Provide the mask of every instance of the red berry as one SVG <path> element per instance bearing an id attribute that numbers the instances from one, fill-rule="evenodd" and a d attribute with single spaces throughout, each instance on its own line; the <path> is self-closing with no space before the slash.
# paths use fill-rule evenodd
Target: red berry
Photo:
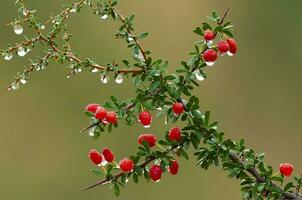
<path id="1" fill-rule="evenodd" d="M 151 112 L 146 111 L 142 111 L 139 115 L 139 119 L 138 117 L 140 123 L 145 126 L 150 126 L 150 125 L 152 121 L 152 117 L 150 113 Z"/>
<path id="2" fill-rule="evenodd" d="M 122 160 L 121 160 L 119 164 L 120 168 L 123 172 L 131 172 L 133 170 L 134 166 L 134 164 L 132 160 L 126 158 Z"/>
<path id="3" fill-rule="evenodd" d="M 163 172 L 160 166 L 156 165 L 153 165 L 150 169 L 150 170 L 149 174 L 151 179 L 154 181 L 159 181 L 161 178 L 162 172 Z"/>
<path id="4" fill-rule="evenodd" d="M 227 39 L 227 43 L 229 44 L 229 52 L 233 54 L 235 54 L 237 51 L 237 44 L 235 40 L 233 39 Z"/>
<path id="5" fill-rule="evenodd" d="M 117 123 L 117 116 L 115 112 L 111 111 L 107 112 L 107 114 L 106 121 L 110 123 L 115 124 Z"/>
<path id="6" fill-rule="evenodd" d="M 98 104 L 88 104 L 86 107 L 86 111 L 90 112 L 95 113 L 98 108 L 100 105 Z"/>
<path id="7" fill-rule="evenodd" d="M 138 139 L 138 143 L 141 144 L 144 142 L 142 141 L 146 141 L 149 145 L 151 147 L 155 146 L 157 140 L 156 136 L 155 136 L 151 134 L 143 134 L 139 136 Z"/>
<path id="8" fill-rule="evenodd" d="M 172 141 L 180 141 L 181 139 L 181 130 L 179 128 L 175 127 L 175 128 L 170 129 L 169 135 L 169 139 Z"/>
<path id="9" fill-rule="evenodd" d="M 207 30 L 205 30 L 204 33 L 204 39 L 207 41 L 213 40 L 215 37 L 215 35 L 213 31 L 209 29 Z"/>
<path id="10" fill-rule="evenodd" d="M 102 162 L 103 158 L 101 154 L 97 151 L 93 149 L 93 151 L 92 149 L 89 153 L 89 157 L 94 164 L 98 165 Z"/>
<path id="11" fill-rule="evenodd" d="M 289 176 L 287 177 L 291 176 L 291 175 L 293 171 L 293 165 L 292 165 L 288 163 L 283 163 L 279 165 L 281 166 L 280 167 L 279 169 L 281 174 L 285 176 Z"/>
<path id="12" fill-rule="evenodd" d="M 176 102 L 175 104 L 174 102 L 172 109 L 175 114 L 178 115 L 182 114 L 184 111 L 184 107 L 182 103 Z"/>
<path id="13" fill-rule="evenodd" d="M 225 41 L 220 41 L 217 46 L 220 53 L 223 54 L 229 51 L 229 44 Z"/>
<path id="14" fill-rule="evenodd" d="M 113 152 L 109 149 L 108 148 L 104 148 L 103 151 L 103 155 L 106 161 L 110 163 L 114 161 L 114 156 Z"/>
<path id="15" fill-rule="evenodd" d="M 215 62 L 217 60 L 218 56 L 216 51 L 212 49 L 210 49 L 206 50 L 203 54 L 203 57 L 206 62 Z"/>
<path id="16" fill-rule="evenodd" d="M 176 175 L 178 173 L 179 165 L 177 161 L 175 160 L 174 160 L 170 162 L 169 171 L 172 175 Z"/>
<path id="17" fill-rule="evenodd" d="M 99 120 L 101 120 L 105 119 L 107 115 L 107 111 L 102 107 L 99 106 L 96 111 L 95 114 L 95 118 Z"/>

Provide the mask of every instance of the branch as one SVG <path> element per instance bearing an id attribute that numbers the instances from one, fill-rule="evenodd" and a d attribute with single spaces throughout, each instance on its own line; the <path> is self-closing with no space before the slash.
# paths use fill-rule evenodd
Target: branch
<path id="1" fill-rule="evenodd" d="M 147 60 L 147 56 L 143 48 L 140 43 L 136 37 L 133 37 L 133 39 L 136 44 L 140 50 L 141 54 L 142 53 L 144 60 L 145 63 Z M 120 18 L 121 22 L 125 23 L 126 22 L 125 18 L 121 13 L 119 10 L 114 7 L 112 8 L 115 13 L 116 13 L 119 18 Z M 132 36 L 133 34 L 131 30 L 127 27 L 126 26 L 127 33 Z"/>
<path id="2" fill-rule="evenodd" d="M 101 122 L 100 121 L 95 123 L 94 123 L 90 125 L 87 127 L 81 129 L 80 132 L 85 132 L 83 131 L 89 130 L 89 129 L 99 125 Z"/>
<path id="3" fill-rule="evenodd" d="M 125 174 L 131 174 L 134 172 L 127 173 L 121 172 L 115 175 L 110 179 L 106 178 L 102 180 L 96 182 L 82 189 L 82 191 L 88 190 L 98 186 L 107 184 L 111 182 L 112 180 L 116 180 Z M 168 154 L 176 150 L 182 146 L 183 144 L 184 143 L 180 143 L 179 145 L 172 147 L 170 147 L 160 152 L 163 154 Z M 148 164 L 156 159 L 156 157 L 150 157 L 150 158 L 143 162 L 135 166 L 138 167 L 145 168 Z"/>
<path id="4" fill-rule="evenodd" d="M 94 123 L 86 127 L 81 129 L 80 131 L 81 133 L 85 131 L 89 130 L 89 129 L 99 125 L 100 124 L 101 124 L 100 120 L 99 122 Z M 124 110 L 128 111 L 129 110 L 133 108 L 136 104 L 135 103 L 131 103 L 129 104 L 126 106 L 125 106 Z M 161 90 L 156 90 L 156 92 L 149 92 L 147 95 L 147 96 L 152 97 L 156 96 Z"/>
<path id="5" fill-rule="evenodd" d="M 224 13 L 222 18 L 221 19 L 217 24 L 220 25 L 222 25 L 224 21 L 227 16 L 228 12 L 229 12 L 230 8 L 227 8 Z"/>
<path id="6" fill-rule="evenodd" d="M 15 45 L 15 46 L 9 48 L 7 52 L 11 52 L 15 51 L 19 48 L 22 47 L 26 47 L 32 44 L 41 40 L 40 36 L 33 38 L 29 40 L 25 41 Z"/>
<path id="7" fill-rule="evenodd" d="M 68 16 L 70 13 L 71 8 L 69 7 L 65 9 L 60 13 L 54 17 L 50 17 L 47 21 L 44 22 L 44 25 L 46 25 L 53 21 L 56 17 L 63 16 L 64 20 L 68 18 Z M 74 3 L 74 6 L 78 7 L 79 6 L 84 5 L 82 4 L 86 1 L 84 0 L 79 0 L 78 2 Z"/>
<path id="8" fill-rule="evenodd" d="M 25 70 L 22 76 L 19 76 L 12 84 L 7 87 L 7 90 L 10 90 L 14 88 L 14 86 L 17 86 L 22 79 L 26 77 L 23 77 L 23 75 L 25 75 L 32 73 L 37 67 L 38 66 L 47 61 L 51 55 L 51 52 L 48 52 L 44 57 L 40 59 L 38 63 L 35 63 L 31 64 L 29 68 Z"/>
<path id="9" fill-rule="evenodd" d="M 209 115 L 194 119 L 195 117 L 193 112 L 196 111 L 201 112 L 197 110 L 199 106 L 199 100 L 193 97 L 189 91 L 194 88 L 189 85 L 190 81 L 194 83 L 190 77 L 195 70 L 205 66 L 200 64 L 200 63 L 204 62 L 201 57 L 205 50 L 215 48 L 211 45 L 210 47 L 206 47 L 200 52 L 197 47 L 197 52 L 193 60 L 196 62 L 190 65 L 186 63 L 185 70 L 188 78 L 181 77 L 180 81 L 172 87 L 163 91 L 164 97 L 164 99 L 167 97 L 164 92 L 170 92 L 171 102 L 164 100 L 164 103 L 169 103 L 179 101 L 183 103 L 188 116 L 182 116 L 182 121 L 185 121 L 189 115 L 192 120 L 187 120 L 189 125 L 194 127 L 196 131 L 201 130 L 200 136 L 198 144 L 194 143 L 194 132 L 186 133 L 190 139 L 187 138 L 177 145 L 172 145 L 172 143 L 168 143 L 169 147 L 160 152 L 158 151 L 150 157 L 151 154 L 146 154 L 146 160 L 136 165 L 136 167 L 145 168 L 150 162 L 162 157 L 156 153 L 160 153 L 166 156 L 170 153 L 187 144 L 187 142 L 192 142 L 195 148 L 197 149 L 202 137 L 203 137 L 205 145 L 212 145 L 211 147 L 216 146 L 215 141 L 211 141 L 207 143 L 209 138 L 212 140 L 218 140 L 218 144 L 223 143 L 223 137 L 219 138 L 214 134 L 221 134 L 218 132 L 213 133 L 207 130 L 209 126 Z M 59 35 L 65 24 L 65 20 L 67 19 L 73 8 L 82 8 L 82 6 L 86 0 L 78 0 L 77 2 L 69 6 L 58 15 L 54 17 L 52 17 L 42 24 L 47 25 L 55 19 L 53 29 L 47 34 L 47 38 L 43 33 L 42 29 L 39 28 L 40 22 L 36 22 L 34 27 L 38 37 L 27 40 L 8 49 L 7 52 L 11 52 L 16 50 L 20 47 L 26 47 L 34 44 L 39 41 L 44 42 L 50 47 L 47 53 L 44 57 L 39 59 L 36 63 L 32 63 L 29 68 L 25 70 L 23 75 L 19 76 L 12 85 L 7 88 L 11 89 L 22 81 L 24 77 L 34 71 L 39 66 L 44 64 L 46 65 L 50 57 L 55 56 L 59 53 L 61 60 L 67 60 L 80 67 L 87 67 L 107 72 L 111 71 L 124 74 L 132 73 L 133 75 L 148 72 L 149 68 L 121 69 L 116 69 L 117 65 L 113 64 L 113 67 L 99 65 L 88 59 L 84 61 L 69 49 L 71 48 L 61 50 L 57 47 L 55 38 Z M 297 193 L 293 193 L 285 191 L 274 183 L 272 181 L 266 174 L 262 175 L 263 171 L 260 166 L 259 168 L 253 167 L 245 168 L 248 165 L 248 159 L 247 161 L 239 157 L 242 150 L 234 151 L 237 153 L 232 153 L 233 148 L 229 146 L 225 150 L 227 157 L 227 162 L 231 161 L 231 164 L 236 164 L 245 167 L 238 169 L 242 172 L 244 172 L 244 176 L 240 176 L 236 177 L 242 180 L 247 179 L 245 172 L 248 172 L 250 178 L 252 183 L 265 183 L 268 188 L 273 187 L 278 189 L 278 198 L 281 194 L 283 200 L 302 200 L 297 187 Z M 114 14 L 123 24 L 122 26 L 123 34 L 133 38 L 134 43 L 131 42 L 132 47 L 135 46 L 135 54 L 139 50 L 143 57 L 135 66 L 142 66 L 141 60 L 146 64 L 148 59 L 147 54 L 143 48 L 139 41 L 140 37 L 136 37 L 134 33 L 135 31 L 132 24 L 128 25 L 128 18 L 125 18 L 117 8 L 109 1 L 109 7 Z M 130 176 L 133 172 L 128 173 L 120 172 L 111 177 L 107 176 L 106 178 L 82 189 L 87 190 L 97 186 L 106 184 L 116 180 L 121 177 L 128 174 Z M 153 98 L 162 90 L 158 85 L 154 84 L 160 90 L 148 89 L 140 93 Z M 26 18 L 14 22 L 14 23 L 32 22 L 35 16 L 30 12 L 26 12 Z M 229 11 L 228 7 L 219 21 L 217 19 L 217 25 L 219 26 L 223 24 Z M 162 74 L 160 74 L 160 78 L 152 79 L 156 81 L 160 80 L 161 87 L 168 86 Z M 212 164 L 211 162 L 220 159 L 218 153 L 220 146 L 215 155 L 209 159 L 209 163 Z M 179 99 L 182 94 L 190 96 L 190 99 L 187 105 L 183 99 Z M 100 124 L 102 122 L 97 122 L 81 130 L 81 132 L 89 129 Z M 131 109 L 137 104 L 133 103 L 125 106 L 126 111 L 127 110 Z M 177 121 L 172 112 L 173 123 Z M 177 79 L 174 77 L 165 77 L 172 80 Z M 178 93 L 173 93 L 174 88 Z M 265 190 L 259 190 L 259 196 L 261 192 Z M 202 117 L 208 118 L 203 121 Z M 274 190 L 270 189 L 267 189 L 268 192 Z M 22 0 L 21 1 L 20 1 L 24 7 Z M 73 73 L 73 70 L 68 73 Z M 147 77 L 150 74 L 146 73 Z"/>
<path id="10" fill-rule="evenodd" d="M 284 192 L 284 190 L 283 190 L 275 184 L 273 183 L 271 183 L 272 186 L 277 188 L 281 191 L 284 196 L 284 200 L 302 200 L 302 198 L 299 197 L 299 195 L 295 195 L 294 193 Z M 246 170 L 260 183 L 268 181 L 267 180 L 259 174 L 259 173 L 255 167 L 252 167 Z M 233 153 L 230 153 L 229 156 L 230 159 L 235 162 L 240 164 L 241 166 L 245 166 L 245 162 L 240 159 L 238 155 Z"/>
<path id="11" fill-rule="evenodd" d="M 54 39 L 59 33 L 61 28 L 65 21 L 68 17 L 71 11 L 71 9 L 75 7 L 78 8 L 84 4 L 85 0 L 80 0 L 65 9 L 59 14 L 49 19 L 42 24 L 46 26 L 48 24 L 54 20 L 59 19 L 57 24 L 55 25 L 53 30 L 49 33 L 49 37 L 43 36 L 43 29 L 35 29 L 36 34 L 39 36 L 18 44 L 14 46 L 3 52 L 12 52 L 16 50 L 21 47 L 26 47 L 35 43 L 39 41 L 44 42 L 50 46 L 53 51 L 57 53 L 66 57 L 66 60 L 74 61 L 78 64 L 87 66 L 87 62 L 83 61 L 72 52 L 68 49 L 69 52 L 65 51 L 61 51 L 58 47 L 56 47 Z M 106 66 L 99 65 L 95 63 L 90 63 L 90 69 L 92 70 L 94 69 L 107 72 L 110 71 L 115 72 L 118 74 L 131 74 L 136 75 L 145 72 L 145 69 L 141 68 L 125 69 L 114 69 L 110 67 Z M 13 84 L 9 86 L 8 85 L 8 89 L 12 89 L 12 85 L 17 83 L 21 80 L 24 74 L 28 74 L 32 72 L 35 68 L 32 64 L 31 67 L 25 71 L 21 77 L 20 75 Z M 146 62 L 147 58 L 146 54 L 144 50 L 135 36 L 133 39 L 142 54 L 144 58 L 144 62 Z M 112 8 L 120 20 L 125 24 L 126 20 L 122 14 L 115 8 Z M 33 13 L 29 11 L 26 15 L 26 18 L 21 20 L 20 22 L 24 22 L 31 21 L 31 18 L 34 17 Z M 127 32 L 129 35 L 133 35 L 130 29 L 127 26 Z M 28 10 L 25 6 L 23 1 L 19 1 L 26 11 Z M 67 75 L 68 76 L 74 72 L 73 68 Z M 43 60 L 47 60 L 51 55 L 49 55 Z"/>

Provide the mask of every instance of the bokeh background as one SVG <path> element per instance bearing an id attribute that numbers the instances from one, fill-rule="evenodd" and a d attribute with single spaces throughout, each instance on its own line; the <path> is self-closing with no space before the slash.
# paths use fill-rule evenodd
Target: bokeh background
<path id="1" fill-rule="evenodd" d="M 122 0 L 119 6 L 124 13 L 136 13 L 136 25 L 138 30 L 150 32 L 150 36 L 143 42 L 144 46 L 152 50 L 154 57 L 162 57 L 170 62 L 170 72 L 179 65 L 181 60 L 187 60 L 189 51 L 193 48 L 193 42 L 199 38 L 191 31 L 203 21 L 213 8 L 221 12 L 227 7 L 232 8 L 229 17 L 236 26 L 235 36 L 239 44 L 239 54 L 232 58 L 226 57 L 218 61 L 216 66 L 207 70 L 209 77 L 195 92 L 201 99 L 201 107 L 212 111 L 214 119 L 219 119 L 221 129 L 225 130 L 227 137 L 235 139 L 246 138 L 250 147 L 267 153 L 267 162 L 277 170 L 279 163 L 287 161 L 294 164 L 296 173 L 302 172 L 301 148 L 302 76 L 302 43 L 301 39 L 302 29 L 301 13 L 302 1 L 262 0 L 245 1 L 195 0 L 178 1 L 174 0 L 155 0 L 151 1 L 135 0 Z M 5 88 L 17 72 L 22 71 L 28 60 L 17 58 L 10 62 L 0 61 L 0 177 L 0 199 L 11 200 L 21 199 L 26 200 L 80 200 L 115 199 L 113 193 L 103 186 L 86 192 L 79 191 L 82 187 L 99 179 L 89 171 L 93 166 L 87 158 L 87 151 L 93 148 L 111 147 L 120 159 L 136 150 L 136 139 L 139 134 L 146 131 L 139 126 L 129 127 L 122 126 L 111 134 L 106 134 L 96 141 L 78 132 L 81 128 L 87 125 L 88 119 L 82 114 L 86 103 L 104 102 L 112 93 L 123 99 L 133 94 L 132 80 L 125 80 L 125 84 L 117 85 L 112 81 L 107 85 L 100 84 L 97 76 L 87 72 L 68 80 L 66 76 L 65 66 L 52 64 L 44 71 L 32 75 L 29 84 L 15 92 L 6 92 Z M 228 179 L 225 173 L 216 168 L 205 171 L 195 166 L 195 157 L 189 161 L 181 160 L 180 174 L 175 177 L 165 175 L 161 182 L 147 184 L 143 181 L 138 185 L 130 183 L 119 199 L 165 200 L 170 199 L 178 200 L 198 198 L 216 200 L 224 199 L 229 200 L 240 199 L 239 181 Z M 74 34 L 73 49 L 83 57 L 95 57 L 102 65 L 113 60 L 128 58 L 129 52 L 123 41 L 113 39 L 118 25 L 111 21 L 105 22 L 85 10 L 79 15 L 69 19 L 70 29 Z M 22 40 L 5 24 L 14 19 L 17 13 L 13 0 L 7 1 L 1 0 L 0 5 L 0 45 L 3 49 L 6 44 Z M 27 2 L 30 8 L 37 10 L 41 19 L 46 19 L 50 13 L 58 13 L 61 5 L 72 1 L 59 0 L 45 1 L 32 0 Z M 162 136 L 163 121 L 158 119 L 148 131 Z M 33 50 L 27 58 L 34 56 L 40 50 Z M 31 33 L 25 28 L 26 35 Z"/>

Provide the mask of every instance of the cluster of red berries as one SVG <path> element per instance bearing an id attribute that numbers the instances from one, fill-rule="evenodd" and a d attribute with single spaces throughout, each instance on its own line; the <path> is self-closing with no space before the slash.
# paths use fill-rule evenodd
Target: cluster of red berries
<path id="1" fill-rule="evenodd" d="M 149 174 L 150 178 L 154 181 L 159 181 L 161 178 L 163 171 L 161 167 L 159 165 L 155 164 L 150 167 Z M 134 164 L 132 160 L 126 158 L 120 161 L 119 166 L 122 171 L 126 173 L 131 172 L 134 168 Z M 171 160 L 169 164 L 168 170 L 172 175 L 176 175 L 177 174 L 179 169 L 179 165 L 177 161 L 175 160 Z"/>
<path id="2" fill-rule="evenodd" d="M 94 149 L 89 152 L 89 157 L 94 164 L 99 165 L 103 163 L 101 162 L 103 162 L 107 163 L 105 162 L 112 163 L 114 160 L 114 156 L 113 152 L 109 149 L 108 148 L 104 148 L 102 152 L 104 154 L 100 154 L 97 150 Z"/>
<path id="3" fill-rule="evenodd" d="M 152 117 L 149 111 L 142 111 L 139 115 L 138 120 L 144 127 L 149 128 L 151 124 L 152 120 Z M 184 111 L 184 105 L 181 103 L 177 102 L 173 104 L 172 109 L 173 113 L 178 116 L 182 114 Z"/>
<path id="4" fill-rule="evenodd" d="M 138 138 L 138 142 L 141 146 L 142 145 L 144 140 L 149 146 L 150 147 L 154 147 L 156 145 L 157 139 L 155 135 L 151 134 L 141 134 Z M 182 137 L 181 134 L 181 130 L 179 128 L 175 127 L 173 128 L 171 128 L 168 134 L 168 137 L 170 141 L 178 142 L 181 141 Z"/>
<path id="5" fill-rule="evenodd" d="M 117 123 L 117 117 L 115 113 L 111 111 L 107 111 L 102 107 L 98 104 L 90 104 L 86 106 L 86 111 L 94 113 L 95 118 L 99 120 L 105 124 L 109 123 L 113 123 L 113 124 Z M 98 151 L 94 149 L 89 152 L 89 157 L 94 164 L 104 166 L 108 163 L 114 162 L 114 155 L 112 151 L 108 148 L 104 148 L 101 155 Z M 152 149 L 157 143 L 157 139 L 155 135 L 151 134 L 141 134 L 138 138 L 138 143 L 142 146 L 145 141 Z M 133 161 L 128 158 L 123 158 L 118 164 L 116 163 L 117 167 L 119 167 L 123 172 L 128 173 L 134 169 L 135 165 Z M 149 174 L 150 178 L 155 181 L 160 181 L 163 171 L 160 165 L 155 164 L 150 167 Z M 138 117 L 138 121 L 145 127 L 150 127 L 152 121 L 152 117 L 149 111 L 142 111 Z M 182 140 L 182 134 L 180 129 L 176 127 L 171 128 L 168 134 L 168 137 L 171 142 L 178 142 Z M 184 104 L 177 102 L 173 104 L 172 109 L 173 113 L 177 116 L 181 115 L 185 111 Z M 178 173 L 179 165 L 176 160 L 171 160 L 169 164 L 168 170 L 172 175 L 176 175 Z"/>
<path id="6" fill-rule="evenodd" d="M 103 166 L 107 164 L 107 162 L 110 163 L 114 162 L 114 155 L 110 149 L 106 148 L 104 148 L 102 152 L 104 154 L 99 153 L 98 151 L 94 149 L 89 152 L 89 157 L 94 164 L 99 165 L 103 165 Z M 124 173 L 128 173 L 132 171 L 133 170 L 135 166 L 134 162 L 130 159 L 128 158 L 124 158 L 119 162 L 118 166 Z M 158 165 L 153 164 L 155 165 L 152 165 L 149 171 L 149 175 L 151 179 L 155 181 L 159 181 L 161 178 L 163 172 L 162 168 Z M 178 173 L 179 165 L 177 161 L 175 160 L 171 160 L 169 165 L 168 170 L 172 175 L 176 175 Z"/>
<path id="7" fill-rule="evenodd" d="M 108 111 L 104 108 L 102 107 L 98 104 L 88 104 L 86 107 L 86 111 L 89 112 L 93 113 L 95 118 L 99 120 L 105 125 L 109 123 L 116 124 L 117 122 L 117 117 L 116 113 L 112 111 Z M 152 121 L 152 117 L 149 111 L 143 111 L 139 114 L 138 119 L 138 121 L 145 127 L 147 128 L 150 127 Z M 172 109 L 175 115 L 179 116 L 180 115 L 184 112 L 184 105 L 181 103 L 177 102 L 173 104 Z"/>
<path id="8" fill-rule="evenodd" d="M 280 173 L 284 176 L 288 176 L 287 177 L 291 176 L 292 173 L 294 168 L 293 165 L 292 165 L 288 163 L 283 163 L 281 164 L 280 165 L 279 169 Z"/>
<path id="9" fill-rule="evenodd" d="M 117 117 L 115 113 L 111 111 L 107 111 L 102 107 L 98 104 L 90 104 L 86 106 L 86 111 L 94 113 L 95 118 L 99 120 L 105 124 L 109 123 L 116 124 L 117 122 Z M 89 157 L 94 164 L 104 166 L 108 163 L 114 162 L 114 155 L 112 151 L 108 148 L 104 148 L 101 155 L 101 153 L 94 149 L 89 152 Z M 117 165 L 124 173 L 128 173 L 134 170 L 135 165 L 133 161 L 128 158 L 123 158 Z M 145 141 L 151 148 L 156 145 L 157 139 L 155 135 L 151 134 L 141 134 L 138 138 L 138 142 L 141 146 Z M 149 174 L 150 178 L 154 181 L 160 181 L 163 171 L 160 165 L 155 164 L 150 167 Z M 142 111 L 139 115 L 138 119 L 141 124 L 145 127 L 150 127 L 152 121 L 152 117 L 149 111 Z M 168 134 L 168 139 L 173 142 L 178 142 L 182 140 L 182 134 L 180 129 L 176 127 L 171 128 Z M 280 164 L 279 172 L 284 176 L 291 176 L 293 169 L 293 165 L 286 163 Z M 173 113 L 178 116 L 182 114 L 185 110 L 184 106 L 181 102 L 177 102 L 173 104 L 172 109 Z M 172 175 L 176 175 L 178 173 L 179 165 L 176 160 L 171 160 L 169 164 L 168 170 Z M 228 42 L 228 48 L 225 48 L 224 51 L 221 51 L 224 45 L 221 41 L 218 46 L 219 52 L 226 52 L 226 50 L 234 52 Z M 211 34 L 208 30 L 205 34 L 205 39 L 209 40 L 214 38 L 215 36 Z"/>
<path id="10" fill-rule="evenodd" d="M 237 44 L 235 40 L 231 38 L 227 39 L 225 40 L 227 41 L 219 41 L 217 45 L 217 48 L 220 54 L 223 55 L 227 53 L 227 54 L 231 56 L 235 54 L 237 51 Z M 218 53 L 216 49 L 206 49 L 203 54 L 203 58 L 208 65 L 210 66 L 214 64 L 218 57 Z M 216 35 L 212 30 L 209 29 L 204 32 L 204 39 L 206 43 L 210 43 L 215 39 Z"/>
<path id="11" fill-rule="evenodd" d="M 116 113 L 112 111 L 108 111 L 102 107 L 98 104 L 90 104 L 86 106 L 86 111 L 89 112 L 94 113 L 95 118 L 99 120 L 105 125 L 109 123 L 113 124 L 117 124 L 117 117 Z"/>

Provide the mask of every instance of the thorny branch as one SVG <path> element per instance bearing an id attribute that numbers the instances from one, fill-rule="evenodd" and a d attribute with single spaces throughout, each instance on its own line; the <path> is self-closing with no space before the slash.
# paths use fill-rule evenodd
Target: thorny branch
<path id="1" fill-rule="evenodd" d="M 40 28 L 35 30 L 38 36 L 15 45 L 9 48 L 7 52 L 12 52 L 17 50 L 21 47 L 27 47 L 40 41 L 45 43 L 50 47 L 44 57 L 40 58 L 38 62 L 32 63 L 29 68 L 24 71 L 24 74 L 29 74 L 36 70 L 42 63 L 47 63 L 51 57 L 55 57 L 54 53 L 61 55 L 68 59 L 70 61 L 75 62 L 80 65 L 86 63 L 68 48 L 68 50 L 60 50 L 56 43 L 55 39 L 57 36 L 57 32 L 61 29 L 64 24 L 64 22 L 68 17 L 71 11 L 72 7 L 67 7 L 58 15 L 50 18 L 42 24 L 47 25 L 60 17 L 59 25 L 55 23 L 53 31 L 47 37 Z M 278 188 L 282 195 L 282 199 L 287 200 L 302 200 L 300 193 L 299 194 L 300 187 L 297 188 L 297 192 L 293 193 L 285 191 L 270 180 L 263 177 L 256 167 L 250 167 L 244 170 L 250 174 L 254 178 L 256 182 L 261 183 L 269 182 L 272 187 Z M 128 69 L 122 69 L 114 70 L 113 68 L 99 65 L 95 63 L 89 63 L 89 68 L 107 72 L 109 71 L 113 71 L 120 74 L 127 74 L 131 73 L 135 75 L 146 72 L 147 69 L 140 68 Z M 144 64 L 148 59 L 147 53 L 144 49 L 133 32 L 132 29 L 126 26 L 126 31 L 129 36 L 132 37 L 134 42 L 142 55 Z M 114 175 L 110 178 L 106 178 L 84 188 L 82 190 L 87 190 L 97 186 L 106 184 L 116 180 L 124 175 L 125 175 L 124 171 Z M 243 159 L 235 153 L 229 152 L 228 157 L 233 162 L 242 166 L 246 166 L 245 160 Z M 170 153 L 177 153 L 175 152 L 185 144 L 182 142 L 177 145 L 167 147 L 165 150 L 161 151 L 162 154 L 166 155 Z M 115 6 L 111 7 L 111 8 L 120 21 L 124 24 L 126 24 L 127 20 Z M 150 156 L 143 162 L 136 165 L 136 167 L 144 168 L 157 158 L 153 156 Z M 230 8 L 227 8 L 220 20 L 217 20 L 217 25 L 222 25 L 228 14 Z M 26 12 L 25 18 L 20 20 L 19 23 L 30 21 L 32 16 L 31 12 Z M 12 85 L 7 88 L 12 90 L 13 85 L 19 83 L 23 77 L 21 76 L 16 78 Z M 81 0 L 73 4 L 74 7 L 81 7 L 87 0 Z M 84 131 L 100 124 L 102 122 L 97 122 L 81 130 Z M 128 110 L 134 107 L 134 103 L 126 105 L 125 109 Z M 190 70 L 191 73 L 196 70 L 198 66 L 194 65 Z M 186 85 L 186 81 L 184 78 L 182 84 Z M 154 96 L 158 93 L 153 93 L 149 96 Z M 19 0 L 20 3 L 24 4 L 23 0 Z M 160 79 L 162 80 L 164 76 L 160 75 Z M 179 100 L 185 104 L 184 99 Z M 198 127 L 202 130 L 206 127 Z M 193 121 L 194 117 L 190 115 Z M 207 48 L 200 53 L 202 54 Z M 109 0 L 110 4 L 111 6 L 111 0 Z M 185 108 L 188 112 L 189 109 Z M 210 137 L 214 137 L 212 134 Z M 131 172 L 127 175 L 131 175 Z M 73 72 L 71 71 L 69 75 Z"/>
<path id="2" fill-rule="evenodd" d="M 52 50 L 49 55 L 42 60 L 46 61 L 50 57 L 52 52 L 55 52 L 61 55 L 63 55 L 71 61 L 75 61 L 79 66 L 85 62 L 78 57 L 73 52 L 69 51 L 70 52 L 60 50 L 55 44 L 56 43 L 54 40 L 56 36 L 56 31 L 53 31 L 49 37 L 47 37 L 43 34 L 43 30 L 36 29 L 36 32 L 38 36 L 36 37 L 20 43 L 8 49 L 8 52 L 12 52 L 17 50 L 21 47 L 27 47 L 33 45 L 37 42 L 44 42 L 50 46 Z M 121 69 L 115 70 L 109 67 L 100 65 L 95 63 L 91 63 L 90 66 L 91 69 L 95 69 L 101 71 L 114 71 L 119 74 L 138 74 L 142 73 L 146 70 L 141 68 L 125 69 Z M 71 8 L 69 7 L 62 11 L 58 16 L 52 17 L 43 23 L 45 26 L 57 18 L 62 17 L 61 21 L 55 28 L 55 30 L 59 30 L 62 26 L 63 22 L 67 19 L 70 13 Z M 141 52 L 144 57 L 146 62 L 146 56 L 144 51 L 138 40 L 134 37 L 133 39 L 140 49 Z M 7 87 L 7 89 L 11 89 L 15 85 L 19 83 L 22 78 L 18 76 L 12 84 Z M 114 8 L 115 12 L 123 23 L 125 22 L 125 18 L 118 10 Z M 24 71 L 24 74 L 28 74 L 32 73 L 35 69 L 32 64 L 30 68 Z M 79 7 L 84 4 L 85 0 L 81 0 L 74 4 L 75 7 Z M 29 21 L 30 19 L 31 13 L 27 11 L 26 17 L 23 21 Z M 133 35 L 130 29 L 127 29 L 129 35 Z M 69 71 L 67 76 L 71 75 L 74 71 Z M 25 8 L 23 0 L 22 2 Z"/>
<path id="3" fill-rule="evenodd" d="M 124 172 L 121 172 L 113 176 L 113 178 L 109 179 L 107 178 L 103 180 L 101 180 L 90 185 L 82 189 L 83 191 L 91 189 L 100 185 L 104 185 L 109 183 L 114 180 L 116 180 L 121 177 L 121 176 L 125 174 Z M 156 157 L 150 157 L 145 161 L 141 163 L 137 164 L 137 167 L 144 168 L 150 163 L 156 159 Z M 176 146 L 169 148 L 168 148 L 161 152 L 164 154 L 172 153 L 174 152 L 184 144 L 181 143 Z M 127 175 L 129 175 L 133 172 L 131 172 Z"/>

